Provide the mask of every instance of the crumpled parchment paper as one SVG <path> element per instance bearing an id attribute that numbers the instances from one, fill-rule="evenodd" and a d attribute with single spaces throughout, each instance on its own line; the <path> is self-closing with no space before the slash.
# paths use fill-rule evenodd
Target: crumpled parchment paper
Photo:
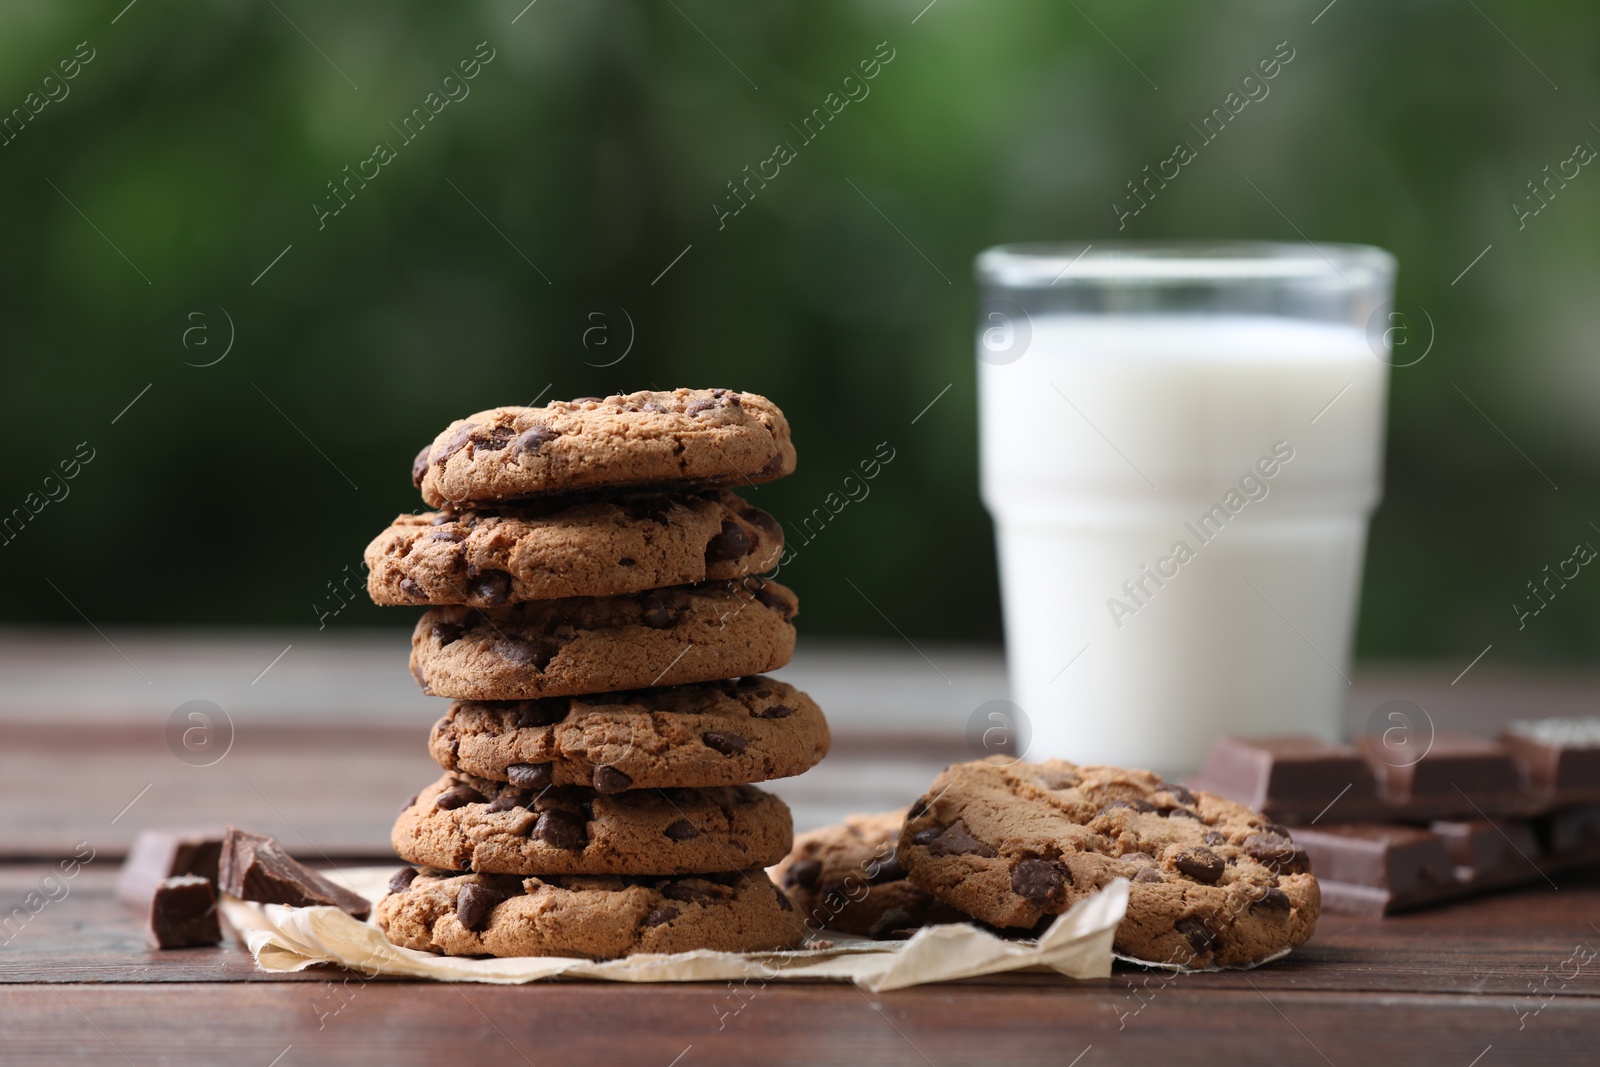
<path id="1" fill-rule="evenodd" d="M 703 950 L 671 954 L 643 954 L 607 961 L 553 957 L 497 958 L 448 957 L 394 946 L 374 924 L 360 921 L 333 907 L 296 907 L 251 903 L 224 896 L 221 906 L 228 921 L 245 941 L 260 969 L 270 972 L 297 971 L 316 964 L 337 964 L 371 978 L 379 974 L 440 980 L 514 984 L 559 977 L 633 982 L 732 981 L 800 979 L 844 979 L 873 992 L 1010 971 L 1050 970 L 1072 978 L 1107 977 L 1111 972 L 1113 935 L 1127 908 L 1128 883 L 1120 878 L 1060 916 L 1037 941 L 1006 940 L 970 924 L 949 924 L 923 928 L 907 941 L 874 941 L 826 930 L 812 939 L 832 946 L 763 953 L 728 953 Z M 393 867 L 349 869 L 329 874 L 375 902 L 383 895 Z"/>

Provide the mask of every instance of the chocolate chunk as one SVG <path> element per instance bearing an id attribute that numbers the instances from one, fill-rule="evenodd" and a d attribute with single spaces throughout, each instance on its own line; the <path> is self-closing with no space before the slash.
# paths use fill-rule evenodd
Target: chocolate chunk
<path id="1" fill-rule="evenodd" d="M 684 414 L 692 417 L 697 415 L 701 412 L 717 407 L 715 402 L 709 399 L 703 398 L 692 402 L 685 407 Z"/>
<path id="2" fill-rule="evenodd" d="M 458 784 L 447 789 L 438 795 L 435 800 L 435 806 L 441 810 L 453 810 L 469 804 L 484 803 L 487 799 L 482 793 L 468 785 Z"/>
<path id="3" fill-rule="evenodd" d="M 734 733 L 719 731 L 709 731 L 702 734 L 701 738 L 704 744 L 726 756 L 731 756 L 743 753 L 747 749 L 748 741 L 743 737 Z"/>
<path id="4" fill-rule="evenodd" d="M 1206 884 L 1214 884 L 1219 881 L 1225 870 L 1226 865 L 1224 860 L 1206 848 L 1197 847 L 1184 850 L 1175 858 L 1174 863 L 1178 870 L 1196 881 Z"/>
<path id="5" fill-rule="evenodd" d="M 1176 921 L 1174 925 L 1175 930 L 1186 938 L 1196 954 L 1200 956 L 1211 955 L 1220 944 L 1220 937 L 1205 920 L 1199 917 L 1186 917 Z"/>
<path id="6" fill-rule="evenodd" d="M 451 457 L 469 444 L 479 427 L 469 422 L 461 425 L 454 431 L 432 460 L 435 466 L 443 468 Z"/>
<path id="7" fill-rule="evenodd" d="M 910 806 L 907 816 L 908 821 L 917 819 L 927 812 L 928 804 L 926 798 L 920 798 Z"/>
<path id="8" fill-rule="evenodd" d="M 817 888 L 823 869 L 822 863 L 814 859 L 798 860 L 789 866 L 784 874 L 783 883 L 785 887 L 800 887 L 810 890 Z"/>
<path id="9" fill-rule="evenodd" d="M 147 932 L 148 941 L 156 948 L 167 949 L 217 945 L 223 938 L 217 914 L 215 890 L 211 881 L 199 875 L 180 875 L 164 879 L 157 884 L 152 896 Z"/>
<path id="10" fill-rule="evenodd" d="M 972 836 L 963 821 L 957 820 L 927 844 L 930 854 L 937 856 L 947 856 L 973 854 L 992 859 L 997 855 L 996 851 L 990 846 Z"/>
<path id="11" fill-rule="evenodd" d="M 1165 880 L 1159 869 L 1147 866 L 1141 868 L 1134 873 L 1132 881 L 1138 883 L 1159 883 Z"/>
<path id="12" fill-rule="evenodd" d="M 565 645 L 566 641 L 551 637 L 517 638 L 503 636 L 494 640 L 492 647 L 494 653 L 507 661 L 532 668 L 542 672 Z"/>
<path id="13" fill-rule="evenodd" d="M 1136 812 L 1145 813 L 1157 811 L 1156 806 L 1139 798 L 1120 798 L 1109 801 L 1097 811 L 1095 817 L 1099 817 L 1111 811 L 1118 809 L 1130 809 Z"/>
<path id="14" fill-rule="evenodd" d="M 780 453 L 773 456 L 770 460 L 766 462 L 758 473 L 757 478 L 774 476 L 778 475 L 783 469 L 784 463 L 784 456 Z"/>
<path id="15" fill-rule="evenodd" d="M 519 460 L 524 453 L 537 453 L 544 445 L 560 436 L 559 432 L 545 426 L 535 426 L 518 435 L 510 444 L 510 459 Z"/>
<path id="16" fill-rule="evenodd" d="M 793 904 L 783 890 L 775 886 L 774 887 L 777 902 L 781 910 L 790 911 L 794 910 Z"/>
<path id="17" fill-rule="evenodd" d="M 462 886 L 458 893 L 456 904 L 456 915 L 462 926 L 471 931 L 481 931 L 487 924 L 495 907 L 507 899 L 506 895 L 488 886 L 475 883 L 469 883 Z"/>
<path id="18" fill-rule="evenodd" d="M 485 432 L 475 435 L 472 440 L 475 451 L 498 451 L 504 449 L 511 440 L 514 432 L 506 427 L 491 427 Z"/>
<path id="19" fill-rule="evenodd" d="M 614 794 L 626 791 L 633 783 L 629 776 L 609 766 L 597 766 L 594 770 L 592 780 L 593 786 L 597 792 L 604 794 Z"/>
<path id="20" fill-rule="evenodd" d="M 1161 814 L 1170 818 L 1180 817 L 1198 821 L 1203 821 L 1201 816 L 1191 809 L 1183 807 L 1176 807 L 1162 810 Z"/>
<path id="21" fill-rule="evenodd" d="M 636 566 L 637 561 L 631 557 L 620 557 L 618 560 L 618 565 L 624 567 L 631 567 Z"/>
<path id="22" fill-rule="evenodd" d="M 1196 804 L 1196 797 L 1190 790 L 1179 784 L 1166 782 L 1162 782 L 1159 788 L 1169 793 L 1182 804 L 1192 806 Z"/>
<path id="23" fill-rule="evenodd" d="M 789 717 L 794 714 L 793 708 L 782 705 L 773 705 L 759 711 L 752 710 L 751 715 L 758 718 L 769 719 L 777 719 Z"/>
<path id="24" fill-rule="evenodd" d="M 673 882 L 660 887 L 659 891 L 665 898 L 686 902 L 690 902 L 705 905 L 714 903 L 715 899 L 712 895 L 695 885 L 687 882 Z"/>
<path id="25" fill-rule="evenodd" d="M 531 764 L 520 763 L 509 765 L 506 769 L 508 780 L 518 788 L 532 790 L 543 790 L 553 783 L 552 764 L 548 763 Z"/>
<path id="26" fill-rule="evenodd" d="M 427 595 L 418 583 L 410 577 L 400 579 L 399 585 L 400 591 L 413 600 L 425 600 Z"/>
<path id="27" fill-rule="evenodd" d="M 587 825 L 579 815 L 552 809 L 541 813 L 533 827 L 532 836 L 555 848 L 570 851 L 582 850 L 587 842 Z"/>
<path id="28" fill-rule="evenodd" d="M 643 412 L 658 413 L 667 413 L 668 409 L 659 403 L 654 401 L 647 401 L 641 405 L 639 410 Z"/>
<path id="29" fill-rule="evenodd" d="M 1026 858 L 1015 863 L 1011 869 L 1010 881 L 1013 892 L 1035 904 L 1058 903 L 1064 894 L 1065 887 L 1072 882 L 1070 871 L 1044 858 Z"/>
<path id="30" fill-rule="evenodd" d="M 1287 837 L 1274 833 L 1265 832 L 1248 835 L 1242 846 L 1247 855 L 1276 871 L 1287 873 L 1305 869 L 1306 859 L 1304 852 Z"/>
<path id="31" fill-rule="evenodd" d="M 874 885 L 894 881 L 904 880 L 907 876 L 907 872 L 901 863 L 896 852 L 892 852 L 885 858 L 868 865 L 867 871 L 869 883 Z"/>
<path id="32" fill-rule="evenodd" d="M 143 911 L 149 908 L 151 899 L 158 885 L 167 878 L 186 875 L 197 875 L 216 883 L 224 835 L 222 830 L 190 833 L 145 830 L 138 834 L 120 871 L 115 891 L 118 899 Z"/>
<path id="33" fill-rule="evenodd" d="M 487 570 L 470 580 L 468 587 L 471 597 L 487 606 L 498 606 L 507 602 L 512 586 L 512 578 L 509 573 L 499 570 Z"/>
<path id="34" fill-rule="evenodd" d="M 218 889 L 242 900 L 298 906 L 327 905 L 337 907 L 358 919 L 365 920 L 370 913 L 370 903 L 357 894 L 336 884 L 290 857 L 272 838 L 228 827 L 224 838 L 219 865 Z"/>
<path id="35" fill-rule="evenodd" d="M 745 589 L 759 602 L 765 606 L 780 613 L 788 620 L 794 613 L 794 608 L 786 599 L 765 582 L 756 577 L 753 582 L 747 577 L 744 585 Z"/>
<path id="36" fill-rule="evenodd" d="M 782 527 L 774 517 L 765 511 L 758 508 L 750 507 L 740 511 L 741 517 L 774 539 L 781 541 L 783 537 Z"/>
<path id="37" fill-rule="evenodd" d="M 1202 838 L 1203 843 L 1208 846 L 1213 846 L 1223 844 L 1227 842 L 1227 837 L 1223 834 L 1214 830 L 1210 830 L 1205 833 Z"/>
<path id="38" fill-rule="evenodd" d="M 488 813 L 500 813 L 525 808 L 532 798 L 527 794 L 512 792 L 506 792 L 496 797 L 487 807 Z"/>
<path id="39" fill-rule="evenodd" d="M 936 826 L 922 829 L 916 832 L 912 837 L 911 842 L 916 845 L 923 846 L 928 846 L 942 834 L 942 828 Z"/>
<path id="40" fill-rule="evenodd" d="M 708 542 L 705 552 L 705 562 L 709 564 L 738 559 L 748 554 L 751 548 L 749 539 L 742 527 L 730 520 L 724 520 L 720 532 Z"/>
<path id="41" fill-rule="evenodd" d="M 466 534 L 457 529 L 436 525 L 434 529 L 427 535 L 427 540 L 446 543 L 458 543 L 466 540 Z"/>
<path id="42" fill-rule="evenodd" d="M 387 889 L 388 893 L 392 894 L 401 892 L 408 888 L 420 872 L 416 868 L 409 866 L 403 866 L 389 880 Z"/>
<path id="43" fill-rule="evenodd" d="M 658 596 L 651 594 L 643 597 L 639 600 L 641 611 L 641 621 L 648 627 L 655 629 L 671 629 L 676 623 L 676 619 L 663 600 Z"/>
<path id="44" fill-rule="evenodd" d="M 886 909 L 869 929 L 868 936 L 875 940 L 903 939 L 912 935 L 917 927 L 916 919 L 906 910 L 898 907 Z"/>
<path id="45" fill-rule="evenodd" d="M 653 927 L 667 923 L 679 917 L 680 909 L 672 905 L 661 905 L 651 910 L 645 918 L 644 923 L 645 927 Z"/>
<path id="46" fill-rule="evenodd" d="M 412 479 L 414 487 L 420 488 L 423 479 L 426 473 L 429 461 L 429 454 L 432 447 L 430 443 L 419 452 L 414 460 L 412 472 Z"/>
<path id="47" fill-rule="evenodd" d="M 433 638 L 438 641 L 441 647 L 447 646 L 460 639 L 467 629 L 457 624 L 446 622 L 438 622 L 433 625 L 431 633 Z"/>
<path id="48" fill-rule="evenodd" d="M 570 706 L 566 697 L 554 697 L 518 702 L 514 705 L 512 719 L 514 727 L 518 729 L 529 729 L 553 724 L 562 721 L 568 713 Z"/>
<path id="49" fill-rule="evenodd" d="M 668 825 L 664 832 L 666 836 L 675 841 L 685 841 L 697 837 L 699 832 L 695 826 L 686 819 L 680 818 Z"/>
<path id="50" fill-rule="evenodd" d="M 1292 911 L 1292 902 L 1288 895 L 1276 887 L 1263 887 L 1261 895 L 1251 902 L 1250 908 L 1252 912 L 1258 909 L 1271 912 L 1278 912 L 1286 914 Z"/>
<path id="51" fill-rule="evenodd" d="M 1062 771 L 1045 771 L 1036 776 L 1036 780 L 1045 788 L 1051 790 L 1061 790 L 1076 786 L 1080 783 L 1080 778 L 1076 774 Z"/>

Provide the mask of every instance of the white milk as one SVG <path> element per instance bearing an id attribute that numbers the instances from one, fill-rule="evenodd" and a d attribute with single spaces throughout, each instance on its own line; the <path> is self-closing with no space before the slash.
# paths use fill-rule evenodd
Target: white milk
<path id="1" fill-rule="evenodd" d="M 1022 358 L 1005 366 L 979 362 L 982 492 L 997 526 L 1012 697 L 1032 723 L 1030 758 L 1054 757 L 1180 771 L 1198 766 L 1214 737 L 1226 733 L 1307 732 L 1334 738 L 1344 703 L 1368 516 L 1379 498 L 1388 365 L 1374 356 L 1362 331 L 1346 326 L 1270 317 L 1061 315 L 1033 319 L 1031 342 Z"/>

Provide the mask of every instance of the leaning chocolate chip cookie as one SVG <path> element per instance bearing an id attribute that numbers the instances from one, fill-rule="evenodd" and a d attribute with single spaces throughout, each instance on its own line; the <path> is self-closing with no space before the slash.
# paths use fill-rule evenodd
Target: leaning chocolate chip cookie
<path id="1" fill-rule="evenodd" d="M 582 596 L 606 596 L 758 573 L 777 565 L 783 546 L 782 530 L 776 520 L 727 489 L 696 494 L 640 496 L 576 503 L 549 502 L 496 512 L 450 511 L 401 516 L 367 546 L 368 590 L 374 602 L 385 605 L 448 604 L 493 607 L 522 601 Z"/>
<path id="2" fill-rule="evenodd" d="M 411 664 L 414 676 L 429 694 L 472 700 L 522 699 L 681 684 L 760 673 L 784 666 L 792 656 L 796 632 L 789 620 L 799 611 L 794 593 L 776 583 L 749 576 L 740 580 L 661 589 L 625 596 L 536 601 L 483 610 L 455 606 L 433 608 L 422 616 L 413 634 Z"/>
<path id="3" fill-rule="evenodd" d="M 767 482 L 793 472 L 795 456 L 787 422 L 778 407 L 762 396 L 721 389 L 698 390 L 682 388 L 667 392 L 643 392 L 552 403 L 540 408 L 506 407 L 481 412 L 451 424 L 414 461 L 413 480 L 430 506 L 512 500 L 584 490 L 666 486 L 717 487 Z"/>
<path id="4" fill-rule="evenodd" d="M 1282 828 L 1237 803 L 1168 782 L 1149 772 L 1053 761 L 1009 764 L 996 759 L 948 767 L 908 815 L 897 851 L 913 882 L 941 900 L 995 926 L 1031 928 L 1119 877 L 1131 880 L 1128 908 L 1114 941 L 1116 951 L 1138 959 L 1197 968 L 1254 964 L 1303 943 L 1313 932 L 1321 900 L 1305 856 Z"/>
<path id="5" fill-rule="evenodd" d="M 759 675 L 735 680 L 540 700 L 455 703 L 431 731 L 430 752 L 441 767 L 495 780 L 534 776 L 543 784 L 590 786 L 602 793 L 662 787 L 699 787 L 744 784 L 798 775 L 816 764 L 829 751 L 830 735 L 822 712 L 807 695 L 784 683 Z"/>
<path id="6" fill-rule="evenodd" d="M 908 937 L 924 925 L 965 921 L 968 916 L 938 901 L 909 881 L 895 853 L 906 811 L 846 816 L 843 822 L 799 834 L 791 851 L 774 874 L 812 929 L 830 928 L 882 940 Z"/>
<path id="7" fill-rule="evenodd" d="M 539 877 L 469 874 L 404 867 L 391 879 L 390 892 L 376 907 L 376 922 L 392 943 L 402 947 L 457 956 L 618 958 L 636 953 L 673 953 L 705 949 L 728 952 L 772 951 L 793 948 L 803 939 L 803 926 L 791 903 L 760 868 L 724 874 L 696 874 L 670 878 L 548 875 Z"/>
<path id="8" fill-rule="evenodd" d="M 449 773 L 422 791 L 394 823 L 391 840 L 396 852 L 406 861 L 451 870 L 512 874 L 668 874 L 769 865 L 784 857 L 793 841 L 790 810 L 779 798 L 750 786 L 671 790 L 645 790 L 609 795 L 574 787 L 549 787 L 542 774 L 518 772 L 511 784 Z"/>

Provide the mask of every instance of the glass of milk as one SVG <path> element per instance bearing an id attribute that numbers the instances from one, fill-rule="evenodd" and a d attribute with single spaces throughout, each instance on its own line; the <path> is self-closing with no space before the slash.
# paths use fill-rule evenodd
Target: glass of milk
<path id="1" fill-rule="evenodd" d="M 1369 515 L 1379 500 L 1390 348 L 1405 323 L 1391 302 L 1396 260 L 1383 250 L 1363 246 L 1253 243 L 1096 243 L 1092 245 L 1014 245 L 988 249 L 975 262 L 982 295 L 977 335 L 982 495 L 996 525 L 1012 698 L 1032 725 L 1028 757 L 1145 767 L 1170 774 L 1199 766 L 1213 738 L 1225 734 L 1308 733 L 1334 739 L 1347 695 L 1355 614 Z"/>

